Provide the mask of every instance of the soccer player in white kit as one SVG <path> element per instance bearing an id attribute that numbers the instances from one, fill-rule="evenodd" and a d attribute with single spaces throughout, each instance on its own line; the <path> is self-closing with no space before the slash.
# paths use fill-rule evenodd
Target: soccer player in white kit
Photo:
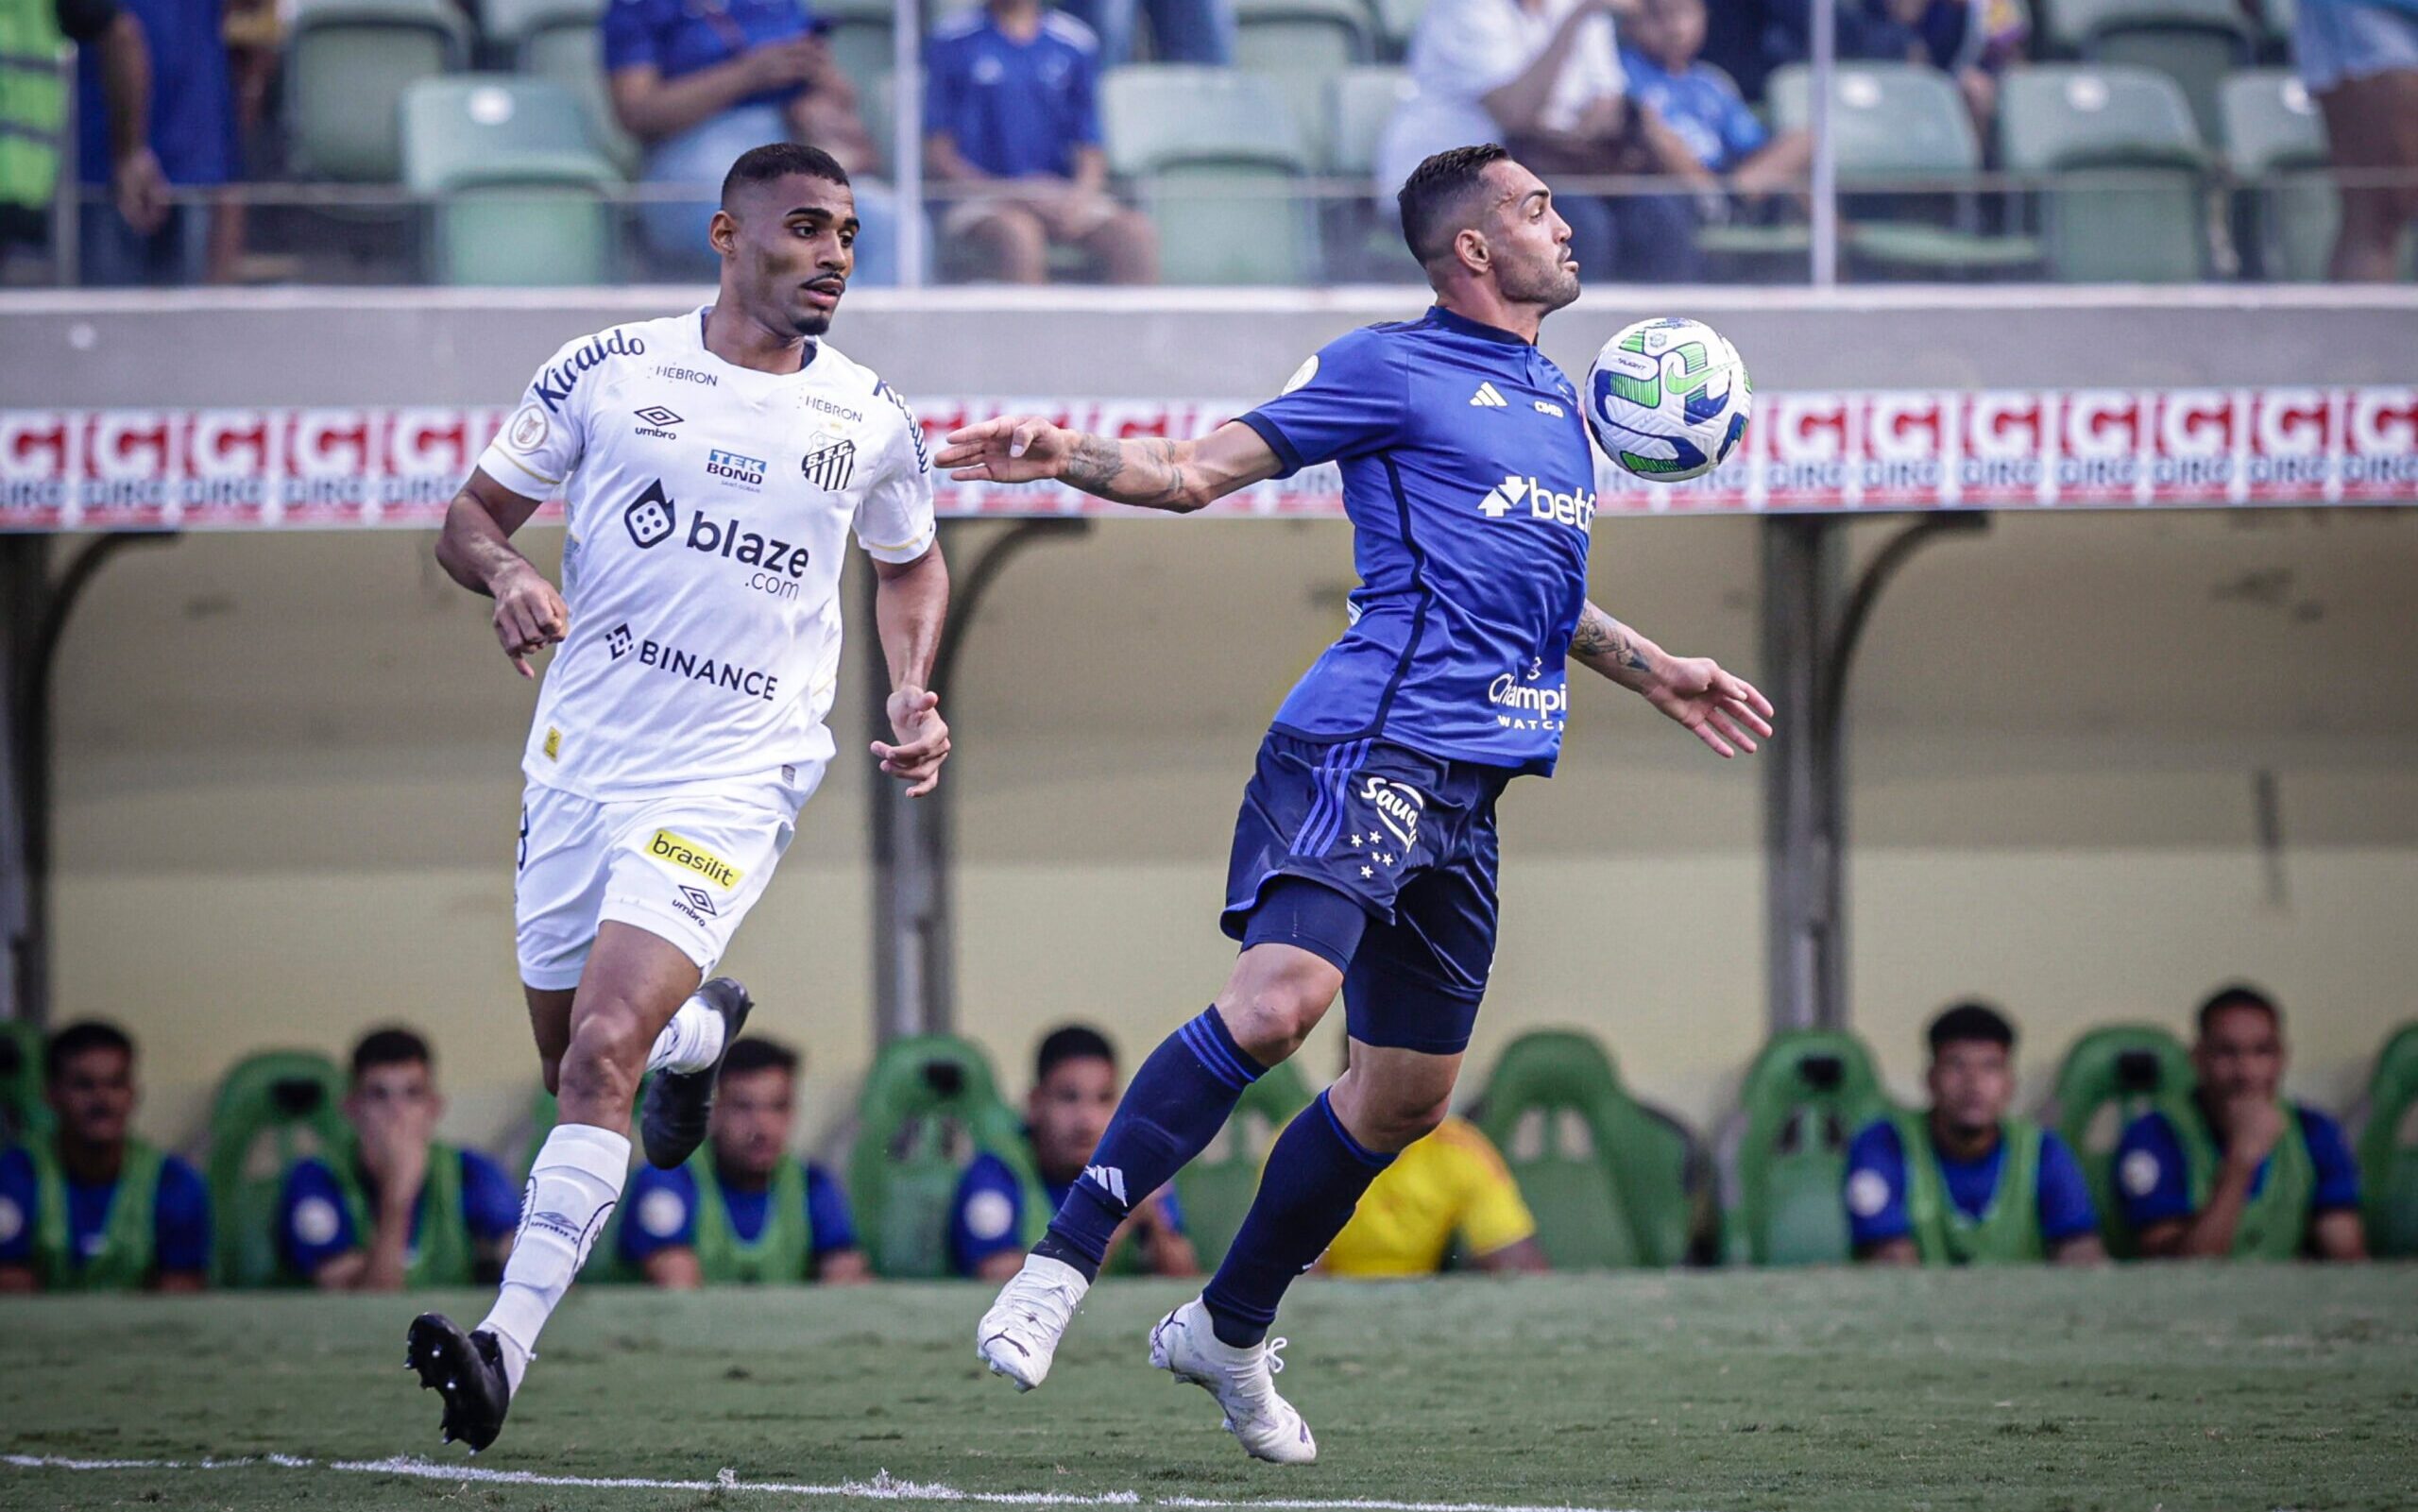
<path id="1" fill-rule="evenodd" d="M 853 265 L 858 222 L 845 173 L 821 150 L 782 143 L 747 151 L 731 166 L 708 234 L 723 262 L 713 305 L 572 340 L 546 364 L 449 509 L 436 556 L 457 583 L 496 599 L 493 623 L 503 652 L 526 677 L 532 652 L 561 643 L 544 680 L 523 759 L 526 789 L 516 870 L 517 947 L 536 1047 L 561 1118 L 536 1157 L 495 1307 L 472 1331 L 433 1313 L 412 1323 L 406 1363 L 444 1397 L 443 1432 L 481 1450 L 495 1439 L 539 1335 L 618 1201 L 627 1168 L 634 1089 L 653 1070 L 640 1131 L 652 1164 L 676 1166 L 704 1138 L 715 1073 L 750 1004 L 736 981 L 708 977 L 742 918 L 760 896 L 835 749 L 826 725 L 841 661 L 840 578 L 847 534 L 873 558 L 894 741 L 872 743 L 882 769 L 916 797 L 933 790 L 950 741 L 928 681 L 945 620 L 949 582 L 935 535 L 928 455 L 916 417 L 875 374 L 822 343 Z M 508 541 L 558 484 L 568 506 L 560 594 Z"/>

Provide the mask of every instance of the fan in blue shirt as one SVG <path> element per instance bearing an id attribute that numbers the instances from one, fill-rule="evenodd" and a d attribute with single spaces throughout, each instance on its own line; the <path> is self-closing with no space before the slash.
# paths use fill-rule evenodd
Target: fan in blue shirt
<path id="1" fill-rule="evenodd" d="M 1126 439 L 1074 433 L 1036 416 L 1005 416 L 956 431 L 937 463 L 962 483 L 1057 481 L 1119 503 L 1187 513 L 1260 482 L 1333 463 L 1339 468 L 1359 575 L 1345 631 L 1295 686 L 1263 743 L 1235 829 L 1221 924 L 1244 947 L 1222 993 L 1140 1065 L 1091 1163 L 977 1334 L 990 1368 L 1027 1387 L 1040 1382 L 1077 1302 L 1136 1200 L 1158 1189 L 1217 1136 L 1252 1080 L 1293 1053 L 1341 991 L 1352 1045 L 1347 1071 L 1278 1136 L 1251 1210 L 1204 1297 L 1162 1321 L 1153 1359 L 1214 1388 L 1249 1453 L 1294 1463 L 1316 1455 L 1310 1431 L 1269 1385 L 1265 1336 L 1286 1287 L 1323 1252 L 1378 1171 L 1440 1120 L 1490 974 L 1497 921 L 1495 800 L 1517 775 L 1553 771 L 1567 713 L 1570 660 L 1639 693 L 1725 757 L 1769 733 L 1767 701 L 1711 660 L 1674 657 L 1589 602 L 1586 586 L 1596 475 L 1578 389 L 1534 345 L 1541 320 L 1578 297 L 1578 268 L 1550 190 L 1500 145 L 1454 148 L 1422 161 L 1399 192 L 1405 235 L 1438 296 L 1424 315 L 1345 333 L 1304 361 L 1278 397 L 1200 440 Z"/>
<path id="2" fill-rule="evenodd" d="M 1098 42 L 1082 23 L 1032 0 L 992 0 L 989 6 L 952 17 L 935 28 L 928 44 L 924 129 L 931 176 L 954 194 L 943 229 L 951 241 L 972 244 L 982 256 L 982 275 L 1004 282 L 1044 282 L 1050 246 L 1079 246 L 1096 259 L 1107 282 L 1148 283 L 1157 280 L 1156 230 L 1147 218 L 1119 205 L 1107 192 L 1107 168 L 1098 108 Z"/>
<path id="3" fill-rule="evenodd" d="M 1624 27 L 1623 62 L 1632 97 L 1656 113 L 1705 167 L 1728 178 L 1732 189 L 1748 196 L 1767 194 L 1800 182 L 1811 161 L 1811 134 L 1796 130 L 1773 137 L 1742 98 L 1735 84 L 1717 69 L 1699 60 L 1708 28 L 1705 0 L 1643 0 L 1640 12 Z"/>

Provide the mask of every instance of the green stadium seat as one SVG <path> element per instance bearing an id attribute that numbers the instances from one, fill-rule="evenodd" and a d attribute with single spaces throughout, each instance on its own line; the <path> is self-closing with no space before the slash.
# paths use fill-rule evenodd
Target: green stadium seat
<path id="1" fill-rule="evenodd" d="M 869 1073 L 859 1111 L 859 1130 L 849 1164 L 849 1189 L 860 1235 L 875 1271 L 886 1277 L 932 1278 L 951 1274 L 948 1243 L 951 1202 L 960 1175 L 979 1152 L 996 1155 L 1021 1175 L 1030 1172 L 1030 1159 L 1017 1118 L 999 1098 L 988 1060 L 977 1045 L 955 1037 L 933 1035 L 902 1039 L 882 1049 Z"/>
<path id="2" fill-rule="evenodd" d="M 409 87 L 402 99 L 404 182 L 411 191 L 434 199 L 432 246 L 436 281 L 454 284 L 578 285 L 604 282 L 610 275 L 614 250 L 613 167 L 591 149 L 580 104 L 569 91 L 552 81 L 501 75 L 467 75 L 419 80 Z"/>
<path id="3" fill-rule="evenodd" d="M 892 71 L 895 64 L 894 40 L 894 7 L 887 0 L 834 0 L 829 5 L 817 0 L 810 9 L 817 18 L 830 24 L 825 39 L 842 74 L 856 82 L 860 91 L 877 74 Z"/>
<path id="4" fill-rule="evenodd" d="M 1724 1251 L 1732 1263 L 1776 1266 L 1843 1263 L 1851 1255 L 1843 1195 L 1848 1146 L 1859 1130 L 1889 1111 L 1868 1052 L 1858 1038 L 1843 1031 L 1796 1030 L 1776 1034 L 1750 1065 L 1742 1087 L 1740 1111 L 1723 1142 Z"/>
<path id="5" fill-rule="evenodd" d="M 1833 85 L 1831 119 L 1843 192 L 1884 193 L 1906 183 L 1961 179 L 1980 173 L 1983 157 L 1967 108 L 1953 82 L 1938 69 L 1912 64 L 1857 62 L 1840 65 Z M 1936 225 L 1896 212 L 1882 221 L 1860 219 L 1843 229 L 1843 243 L 1858 259 L 1890 271 L 1994 273 L 2031 266 L 2039 260 L 2039 246 L 2029 237 L 1986 234 L 1971 229 L 1970 196 L 1959 195 L 1953 204 L 1958 224 Z M 1811 118 L 1812 73 L 1805 64 L 1790 64 L 1773 72 L 1766 88 L 1776 131 L 1806 129 Z"/>
<path id="6" fill-rule="evenodd" d="M 627 177 L 637 175 L 645 155 L 641 144 L 621 127 L 613 112 L 602 57 L 601 39 L 596 27 L 545 27 L 526 38 L 521 46 L 520 70 L 527 76 L 551 80 L 570 90 L 580 102 L 592 146 Z"/>
<path id="7" fill-rule="evenodd" d="M 1136 65 L 1111 70 L 1101 88 L 1101 113 L 1111 168 L 1127 180 L 1160 233 L 1163 280 L 1171 284 L 1298 284 L 1317 281 L 1318 238 L 1313 209 L 1298 192 L 1310 165 L 1303 138 L 1281 94 L 1269 81 L 1236 70 L 1193 65 Z"/>
<path id="8" fill-rule="evenodd" d="M 1392 64 L 1360 64 L 1337 71 L 1329 81 L 1325 164 L 1328 172 L 1337 177 L 1371 178 L 1375 170 L 1377 147 L 1388 121 L 1412 90 L 1406 70 Z"/>
<path id="9" fill-rule="evenodd" d="M 1236 19 L 1235 66 L 1268 79 L 1283 98 L 1301 131 L 1313 164 L 1329 161 L 1330 82 L 1345 69 L 1371 62 L 1376 55 L 1371 17 L 1362 0 L 1234 0 Z"/>
<path id="10" fill-rule="evenodd" d="M 1371 0 L 1371 8 L 1381 44 L 1382 55 L 1390 60 L 1405 58 L 1431 0 Z"/>
<path id="11" fill-rule="evenodd" d="M 1689 1186 L 1690 1143 L 1685 1131 L 1635 1100 L 1624 1087 L 1608 1055 L 1592 1036 L 1573 1031 L 1533 1031 L 1507 1045 L 1486 1086 L 1475 1122 L 1502 1154 L 1538 1222 L 1538 1243 L 1555 1270 L 1677 1266 L 1688 1257 L 1694 1213 Z"/>
<path id="12" fill-rule="evenodd" d="M 2402 1026 L 2380 1053 L 2368 1090 L 2366 1115 L 2358 1148 L 2363 1188 L 2365 1227 L 2371 1252 L 2381 1257 L 2418 1257 L 2418 1022 Z"/>
<path id="13" fill-rule="evenodd" d="M 2061 1062 L 2044 1120 L 2054 1128 L 2082 1165 L 2099 1218 L 2102 1238 L 2113 1255 L 2133 1253 L 2133 1232 L 2120 1217 L 2115 1183 L 2114 1154 L 2123 1130 L 2135 1117 L 2192 1086 L 2196 1078 L 2185 1046 L 2171 1031 L 2154 1025 L 2115 1025 L 2089 1030 L 2074 1043 Z"/>
<path id="14" fill-rule="evenodd" d="M 2288 69 L 2245 70 L 2224 80 L 2219 108 L 2227 167 L 2242 184 L 2244 242 L 2256 255 L 2256 271 L 2267 279 L 2312 281 L 2325 279 L 2340 218 L 2340 200 L 2330 180 L 2320 174 L 2329 161 L 2324 120 L 2299 77 Z"/>
<path id="15" fill-rule="evenodd" d="M 2186 97 L 2171 78 L 2149 69 L 2085 64 L 2040 66 L 2011 71 L 2001 86 L 2000 137 L 2006 168 L 2018 174 L 2056 176 L 2057 181 L 2041 193 L 2044 240 L 2052 276 L 2068 282 L 2174 282 L 2203 278 L 2206 258 L 2205 155 Z"/>
<path id="16" fill-rule="evenodd" d="M 325 1056 L 309 1051 L 269 1051 L 251 1055 L 231 1067 L 221 1080 L 211 1113 L 207 1179 L 212 1196 L 215 1232 L 214 1281 L 221 1286 L 252 1287 L 270 1285 L 283 1280 L 276 1232 L 279 1197 L 286 1169 L 298 1159 L 318 1155 L 335 1161 L 349 1159 L 354 1135 L 340 1108 L 348 1087 L 342 1071 Z"/>
<path id="17" fill-rule="evenodd" d="M 524 65 L 527 47 L 535 38 L 553 30 L 597 28 L 605 7 L 604 0 L 479 0 L 480 35 L 491 52 L 514 66 Z"/>
<path id="18" fill-rule="evenodd" d="M 2079 30 L 2076 51 L 2083 59 L 2099 64 L 2146 67 L 2167 74 L 2183 89 L 2204 136 L 2213 138 L 2219 129 L 2219 93 L 2224 77 L 2251 62 L 2258 38 L 2235 0 L 2061 0 L 2056 8 L 2060 27 Z"/>
<path id="19" fill-rule="evenodd" d="M 461 10 L 447 0 L 298 0 L 289 25 L 284 75 L 292 155 L 298 171 L 313 178 L 359 183 L 391 183 L 401 177 L 400 101 L 412 83 L 466 67 L 471 33 Z"/>
<path id="20" fill-rule="evenodd" d="M 1204 1267 L 1213 1267 L 1223 1258 L 1257 1190 L 1261 1167 L 1277 1134 L 1313 1097 L 1295 1062 L 1286 1062 L 1266 1072 L 1247 1089 L 1217 1139 L 1179 1173 L 1175 1184 L 1187 1232 Z"/>
<path id="21" fill-rule="evenodd" d="M 52 1120 L 45 1095 L 43 1069 L 45 1037 L 39 1026 L 21 1020 L 0 1021 L 0 1147 L 48 1129 Z"/>

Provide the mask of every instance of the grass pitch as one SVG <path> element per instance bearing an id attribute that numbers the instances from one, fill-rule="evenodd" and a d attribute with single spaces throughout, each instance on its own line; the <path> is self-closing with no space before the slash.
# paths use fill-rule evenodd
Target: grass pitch
<path id="1" fill-rule="evenodd" d="M 590 1287 L 558 1314 L 502 1439 L 473 1464 L 437 1443 L 437 1404 L 401 1368 L 402 1327 L 423 1300 L 292 1296 L 0 1302 L 0 1507 L 79 1509 L 126 1505 L 416 1509 L 866 1508 L 900 1501 L 842 1490 L 848 1483 L 919 1484 L 908 1503 L 961 1492 L 1286 1503 L 1309 1511 L 1354 1501 L 1676 1509 L 2407 1508 L 2418 1504 L 2418 1268 L 2195 1267 L 2063 1273 L 1733 1273 L 1300 1285 L 1287 1303 L 1285 1388 L 1320 1434 L 1321 1463 L 1286 1471 L 1247 1462 L 1205 1395 L 1149 1370 L 1144 1334 L 1155 1315 L 1189 1294 L 1180 1283 L 1109 1282 L 1094 1292 L 1044 1391 L 1021 1397 L 976 1365 L 970 1334 L 989 1288 L 945 1285 L 663 1296 Z M 404 1455 L 476 1472 L 697 1483 L 647 1487 L 520 1484 L 362 1466 Z M 153 1468 L 72 1469 L 25 1460 L 173 1460 Z M 475 1318 L 485 1296 L 443 1295 L 434 1303 Z"/>

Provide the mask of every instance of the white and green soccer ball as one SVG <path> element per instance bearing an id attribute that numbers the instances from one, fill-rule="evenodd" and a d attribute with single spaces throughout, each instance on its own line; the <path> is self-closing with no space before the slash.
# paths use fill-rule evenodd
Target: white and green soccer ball
<path id="1" fill-rule="evenodd" d="M 1751 388 L 1745 365 L 1730 343 L 1707 325 L 1691 319 L 1664 317 L 1641 321 L 1623 330 L 1601 348 L 1590 372 L 1585 393 L 1587 419 L 1603 451 L 1620 469 L 1648 482 L 1674 483 L 1697 478 L 1717 468 L 1744 439 L 1751 407 Z"/>

